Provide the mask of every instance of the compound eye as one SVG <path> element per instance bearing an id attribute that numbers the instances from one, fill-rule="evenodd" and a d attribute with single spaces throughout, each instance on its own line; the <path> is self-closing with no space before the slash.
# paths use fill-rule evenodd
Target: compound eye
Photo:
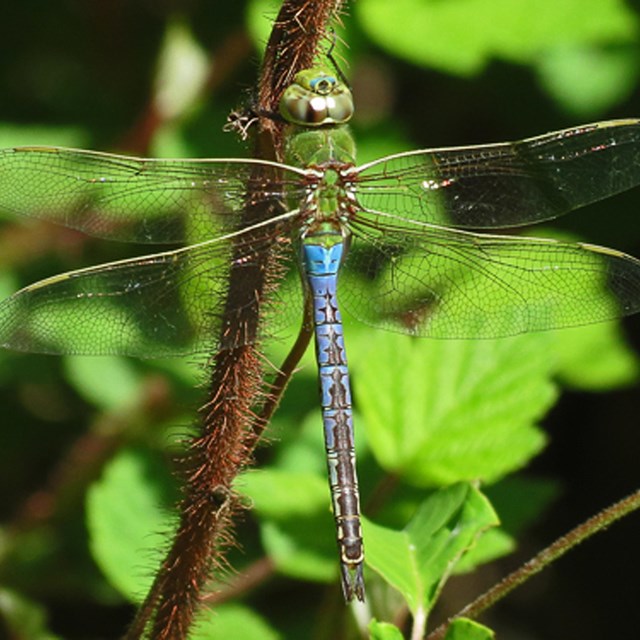
<path id="1" fill-rule="evenodd" d="M 325 95 L 330 93 L 333 90 L 337 83 L 335 78 L 330 76 L 321 76 L 323 77 L 314 78 L 310 80 L 309 85 L 311 90 L 321 95 Z"/>
<path id="2" fill-rule="evenodd" d="M 353 101 L 349 89 L 334 76 L 321 69 L 313 68 L 298 73 L 290 86 L 286 88 L 280 100 L 279 109 L 280 113 L 287 122 L 298 125 L 307 126 L 318 126 L 342 124 L 347 122 L 353 114 Z"/>

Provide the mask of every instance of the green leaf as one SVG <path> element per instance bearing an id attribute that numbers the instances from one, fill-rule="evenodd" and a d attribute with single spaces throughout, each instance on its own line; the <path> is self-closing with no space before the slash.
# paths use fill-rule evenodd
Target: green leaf
<path id="1" fill-rule="evenodd" d="M 280 573 L 298 579 L 327 583 L 335 581 L 338 571 L 338 558 L 332 519 L 327 511 L 312 517 L 283 521 L 264 521 L 261 528 L 262 542 L 268 554 Z"/>
<path id="2" fill-rule="evenodd" d="M 214 609 L 206 609 L 199 615 L 194 629 L 188 636 L 189 640 L 210 640 L 217 638 L 228 640 L 242 639 L 259 640 L 278 640 L 282 636 L 269 626 L 265 620 L 246 606 L 229 605 L 218 606 Z"/>
<path id="3" fill-rule="evenodd" d="M 270 36 L 274 21 L 277 15 L 281 5 L 281 0 L 251 0 L 248 5 L 247 10 L 247 17 L 246 21 L 256 50 L 262 53 Z"/>
<path id="4" fill-rule="evenodd" d="M 490 527 L 497 526 L 498 519 L 489 502 L 479 491 L 467 484 L 457 484 L 432 494 L 420 507 L 411 521 L 402 531 L 395 531 L 375 524 L 363 518 L 367 563 L 403 595 L 412 614 L 421 609 L 427 611 L 432 607 L 443 584 L 459 559 L 474 543 L 480 534 Z"/>
<path id="5" fill-rule="evenodd" d="M 564 383 L 576 388 L 595 391 L 607 390 L 632 383 L 638 378 L 640 368 L 637 356 L 628 344 L 618 321 L 596 323 L 574 328 L 568 328 L 548 333 L 549 339 L 554 339 L 553 350 L 555 365 L 555 374 Z M 550 227 L 536 227 L 534 237 L 552 238 L 563 242 L 574 243 L 584 240 L 572 234 Z M 594 359 L 594 353 L 599 354 Z"/>
<path id="6" fill-rule="evenodd" d="M 0 122 L 0 148 L 36 145 L 66 146 L 79 148 L 87 145 L 89 138 L 86 132 L 78 128 L 40 125 L 22 125 L 14 123 L 6 123 Z"/>
<path id="7" fill-rule="evenodd" d="M 236 487 L 251 500 L 255 509 L 262 517 L 261 522 L 262 542 L 268 554 L 281 573 L 297 578 L 325 582 L 335 579 L 338 568 L 336 558 L 336 546 L 332 519 L 329 508 L 330 501 L 326 478 L 314 474 L 268 469 L 247 472 L 237 481 Z"/>
<path id="8" fill-rule="evenodd" d="M 104 409 L 110 409 L 124 407 L 133 405 L 139 396 L 141 388 L 141 377 L 132 365 L 131 361 L 121 357 L 111 356 L 69 356 L 64 359 L 67 379 L 86 400 Z"/>
<path id="9" fill-rule="evenodd" d="M 380 622 L 373 618 L 368 625 L 369 636 L 370 640 L 403 640 L 404 637 L 401 631 L 395 625 L 385 622 Z"/>
<path id="10" fill-rule="evenodd" d="M 358 150 L 357 155 L 359 164 L 365 164 L 373 161 L 385 156 L 411 150 L 412 146 L 409 138 L 401 132 L 400 128 L 394 123 L 389 123 L 385 122 L 385 126 L 378 131 L 367 130 L 367 135 L 358 140 Z"/>
<path id="11" fill-rule="evenodd" d="M 537 65 L 539 80 L 544 89 L 568 112 L 578 117 L 589 118 L 596 117 L 628 97 L 634 91 L 638 78 L 638 50 L 630 47 L 609 49 L 600 46 L 586 45 L 560 46 L 549 51 L 542 56 Z"/>
<path id="12" fill-rule="evenodd" d="M 198 43 L 186 24 L 181 20 L 172 19 L 167 26 L 164 39 L 158 60 L 155 84 L 154 106 L 159 112 L 162 119 L 170 119 L 178 117 L 187 109 L 192 108 L 203 91 L 208 77 L 209 67 L 208 54 Z"/>
<path id="13" fill-rule="evenodd" d="M 523 465 L 544 446 L 545 436 L 533 425 L 550 407 L 557 394 L 550 378 L 554 361 L 551 338 L 544 334 L 529 334 L 501 340 L 459 341 L 415 340 L 406 336 L 379 332 L 374 340 L 357 335 L 350 343 L 358 353 L 353 359 L 355 400 L 362 416 L 370 445 L 379 463 L 388 471 L 418 485 L 443 484 L 480 478 L 489 482 Z"/>
<path id="14" fill-rule="evenodd" d="M 313 395 L 300 396 L 299 400 L 304 408 L 312 407 L 312 411 L 307 411 L 303 419 L 289 420 L 280 415 L 275 417 L 274 421 L 270 424 L 270 433 L 275 432 L 284 445 L 279 447 L 275 465 L 281 470 L 315 475 L 326 483 L 326 459 L 324 446 L 322 418 L 318 403 L 315 378 L 312 384 Z M 360 431 L 355 441 L 356 457 L 363 460 L 368 451 L 368 446 L 365 433 Z M 358 413 L 354 411 L 354 423 L 359 426 L 360 418 Z M 317 367 L 314 361 L 310 366 Z"/>
<path id="15" fill-rule="evenodd" d="M 515 539 L 500 528 L 487 531 L 478 539 L 476 543 L 461 559 L 456 565 L 454 572 L 456 575 L 470 572 L 480 565 L 486 564 L 507 555 L 515 550 L 517 546 Z"/>
<path id="16" fill-rule="evenodd" d="M 320 478 L 326 478 L 326 459 L 324 454 L 323 431 L 320 408 L 312 406 L 318 402 L 316 393 L 298 399 L 307 407 L 314 407 L 304 417 L 301 421 L 295 418 L 289 420 L 281 414 L 276 416 L 270 426 L 270 432 L 275 432 L 284 445 L 278 448 L 276 464 L 279 469 L 284 471 L 310 473 Z M 315 379 L 312 388 L 315 393 Z M 311 366 L 315 366 L 315 362 Z"/>
<path id="17" fill-rule="evenodd" d="M 514 476 L 505 479 L 495 485 L 484 488 L 484 492 L 500 518 L 501 524 L 500 528 L 490 530 L 480 537 L 476 544 L 464 556 L 456 566 L 455 570 L 456 574 L 470 571 L 478 566 L 510 553 L 517 546 L 513 537 L 539 518 L 544 510 L 558 493 L 557 483 L 547 480 Z"/>
<path id="18" fill-rule="evenodd" d="M 457 618 L 448 628 L 445 640 L 493 640 L 495 636 L 494 632 L 490 629 L 474 621 L 463 618 Z"/>
<path id="19" fill-rule="evenodd" d="M 236 487 L 241 493 L 250 498 L 256 511 L 262 515 L 272 518 L 302 517 L 313 514 L 320 508 L 325 508 L 329 503 L 329 493 L 326 479 L 312 473 L 292 472 L 273 469 L 258 469 L 245 472 L 236 480 Z"/>
<path id="20" fill-rule="evenodd" d="M 167 469 L 160 462 L 142 450 L 122 450 L 106 467 L 100 480 L 91 487 L 87 497 L 87 520 L 92 555 L 112 585 L 133 602 L 141 602 L 152 582 L 154 569 L 163 557 L 167 532 L 173 527 L 165 507 L 173 502 Z"/>
<path id="21" fill-rule="evenodd" d="M 636 381 L 640 372 L 640 367 L 637 356 L 626 342 L 621 326 L 618 322 L 606 322 L 555 332 L 557 343 L 556 352 L 558 356 L 557 374 L 563 383 L 575 388 L 594 391 L 603 391 L 630 384 Z"/>
<path id="22" fill-rule="evenodd" d="M 515 2 L 511 0 L 448 0 L 444 1 L 406 0 L 361 0 L 354 7 L 363 28 L 371 39 L 394 54 L 411 62 L 436 68 L 453 74 L 468 75 L 479 73 L 491 58 L 500 58 L 519 63 L 531 63 L 546 51 L 561 46 L 634 41 L 637 27 L 636 17 L 622 0 L 600 0 L 585 10 L 584 0 L 531 0 L 527 2 Z M 406 16 L 405 20 L 398 20 L 399 15 Z"/>

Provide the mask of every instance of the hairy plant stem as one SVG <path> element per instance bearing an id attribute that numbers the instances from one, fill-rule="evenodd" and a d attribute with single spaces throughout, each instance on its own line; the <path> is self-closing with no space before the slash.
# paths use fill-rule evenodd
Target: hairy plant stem
<path id="1" fill-rule="evenodd" d="M 427 640 L 442 640 L 452 622 L 459 617 L 475 618 L 515 589 L 573 548 L 590 537 L 602 531 L 616 521 L 636 510 L 640 509 L 640 489 L 629 496 L 602 510 L 555 541 L 515 571 L 510 574 L 441 625 L 427 636 Z"/>
<path id="2" fill-rule="evenodd" d="M 239 244 L 232 249 L 226 303 L 220 319 L 219 349 L 209 362 L 210 381 L 198 433 L 190 440 L 186 462 L 185 483 L 177 531 L 149 593 L 126 637 L 130 640 L 146 637 L 156 640 L 185 640 L 204 597 L 206 585 L 212 574 L 225 567 L 224 552 L 233 542 L 231 531 L 233 520 L 242 507 L 232 488 L 233 480 L 251 461 L 252 453 L 280 398 L 310 337 L 306 321 L 292 351 L 271 385 L 267 384 L 260 347 L 266 308 L 283 272 L 283 252 L 289 246 L 278 242 L 268 244 L 257 234 L 248 233 L 239 235 Z M 258 90 L 259 127 L 254 158 L 282 160 L 283 124 L 272 115 L 277 113 L 280 96 L 297 71 L 312 65 L 329 22 L 336 17 L 342 0 L 287 0 L 281 8 L 268 44 Z M 278 180 L 277 174 L 265 177 L 262 168 L 248 182 L 245 210 L 237 226 L 239 230 L 276 216 L 286 206 L 277 199 L 252 199 L 251 181 L 264 186 L 265 180 Z"/>

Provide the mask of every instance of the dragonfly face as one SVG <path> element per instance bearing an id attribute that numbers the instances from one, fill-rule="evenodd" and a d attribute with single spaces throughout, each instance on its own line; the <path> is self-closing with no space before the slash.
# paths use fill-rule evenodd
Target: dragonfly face
<path id="1" fill-rule="evenodd" d="M 280 103 L 280 113 L 288 122 L 303 126 L 321 126 L 333 124 L 343 124 L 350 120 L 353 114 L 353 101 L 350 90 L 334 76 L 321 68 L 315 68 L 300 72 L 295 76 L 294 81 L 285 91 Z"/>
<path id="2" fill-rule="evenodd" d="M 354 167 L 355 145 L 345 124 L 354 112 L 349 90 L 328 71 L 314 69 L 301 73 L 283 96 L 280 111 L 290 124 L 286 164 L 246 159 L 165 160 L 136 158 L 71 149 L 31 147 L 0 150 L 0 210 L 52 221 L 107 239 L 158 244 L 182 243 L 185 247 L 59 275 L 24 288 L 0 304 L 0 344 L 6 348 L 50 353 L 123 354 L 148 357 L 210 351 L 213 331 L 226 332 L 227 342 L 217 343 L 231 348 L 253 338 L 223 325 L 224 314 L 247 308 L 229 296 L 230 269 L 256 271 L 255 253 L 286 244 L 291 236 L 300 238 L 305 291 L 312 302 L 328 468 L 341 557 L 342 585 L 346 599 L 364 598 L 357 481 L 353 449 L 351 398 L 340 308 L 372 325 L 418 336 L 441 338 L 491 338 L 602 321 L 640 311 L 640 261 L 619 252 L 591 245 L 469 232 L 521 226 L 547 220 L 640 184 L 640 120 L 625 120 L 597 123 L 515 142 L 448 149 L 425 149 L 391 155 Z M 289 208 L 242 227 L 245 203 L 270 203 L 285 194 Z"/>

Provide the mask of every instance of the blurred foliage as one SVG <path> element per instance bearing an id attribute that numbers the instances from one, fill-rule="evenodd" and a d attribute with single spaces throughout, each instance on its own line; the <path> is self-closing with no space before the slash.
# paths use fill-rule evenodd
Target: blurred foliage
<path id="1" fill-rule="evenodd" d="M 452 624 L 447 633 L 445 640 L 492 640 L 496 635 L 488 628 L 473 621 L 465 619 L 458 619 Z"/>
<path id="2" fill-rule="evenodd" d="M 267 556 L 270 568 L 238 604 L 226 604 L 204 614 L 194 638 L 359 638 L 373 614 L 379 620 L 402 620 L 403 602 L 378 573 L 415 599 L 417 591 L 437 584 L 466 550 L 454 572 L 463 573 L 515 548 L 530 528 L 561 493 L 549 479 L 506 476 L 523 467 L 546 443 L 539 424 L 565 385 L 582 392 L 572 410 L 560 407 L 553 412 L 570 444 L 561 465 L 574 471 L 584 458 L 587 477 L 623 476 L 613 449 L 636 471 L 638 390 L 620 390 L 637 379 L 638 361 L 627 343 L 638 336 L 615 323 L 503 341 L 437 342 L 386 334 L 349 322 L 345 331 L 354 378 L 360 481 L 365 508 L 374 522 L 365 529 L 371 552 L 368 608 L 353 615 L 341 604 L 312 353 L 306 356 L 268 433 L 270 443 L 256 454 L 261 468 L 237 480 L 253 509 L 237 529 L 241 548 L 231 551 L 231 566 L 252 577 Z M 0 638 L 115 638 L 124 631 L 158 561 L 159 537 L 172 527 L 171 507 L 177 495 L 170 460 L 192 427 L 200 400 L 199 358 L 139 362 L 122 358 L 59 358 L 3 352 L 0 356 L 1 432 L 0 463 Z M 515 139 L 594 120 L 640 114 L 638 12 L 632 3 L 610 0 L 587 4 L 574 0 L 394 0 L 357 0 L 345 15 L 338 52 L 353 84 L 358 109 L 353 125 L 363 162 L 399 150 Z M 228 112 L 249 100 L 258 62 L 279 2 L 133 1 L 89 2 L 28 0 L 5 11 L 0 49 L 0 146 L 52 144 L 175 157 L 230 157 L 247 155 L 246 145 L 221 130 Z M 3 294 L 52 274 L 142 253 L 139 247 L 96 241 L 70 230 L 12 220 L 3 211 L 0 235 L 0 289 Z M 582 583 L 612 585 L 612 578 L 596 578 L 594 561 L 585 562 L 585 579 L 563 583 L 562 604 L 552 620 L 537 611 L 523 626 L 531 638 L 614 637 L 610 605 L 571 604 Z M 558 221 L 568 232 L 639 255 L 640 229 L 636 222 L 640 195 L 635 191 Z M 447 557 L 422 546 L 430 537 L 446 536 L 462 522 L 470 536 Z M 503 524 L 477 539 L 491 518 L 471 512 L 487 499 L 467 484 L 448 484 L 480 479 Z M 491 638 L 489 629 L 461 620 L 446 638 Z M 423 515 L 454 492 L 459 500 L 437 527 Z M 372 638 L 399 638 L 396 628 L 382 622 L 372 624 Z M 269 345 L 269 357 L 280 363 L 290 342 L 284 338 Z M 487 581 L 469 572 L 465 591 L 477 594 Z M 514 613 L 492 619 L 491 628 L 512 629 Z M 406 582 L 412 552 L 422 554 L 412 585 Z M 627 571 L 638 564 L 637 553 L 620 544 Z M 442 597 L 444 612 L 461 603 L 445 588 Z M 552 530 L 557 535 L 576 522 L 561 515 Z M 579 518 L 603 505 L 591 495 Z M 595 405 L 585 390 L 610 390 Z M 624 597 L 613 584 L 618 609 L 625 610 Z M 615 550 L 606 548 L 609 571 Z"/>

